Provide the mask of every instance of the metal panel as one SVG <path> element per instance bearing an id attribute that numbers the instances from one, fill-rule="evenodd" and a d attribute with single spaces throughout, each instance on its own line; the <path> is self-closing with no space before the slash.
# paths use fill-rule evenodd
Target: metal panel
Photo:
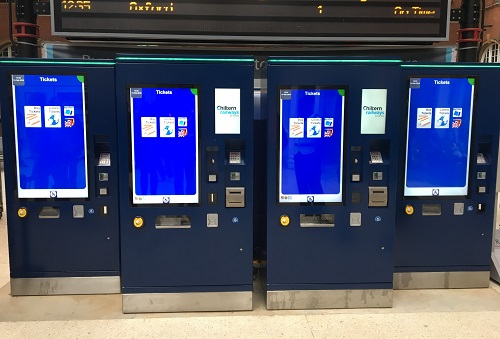
<path id="1" fill-rule="evenodd" d="M 109 276 L 101 277 L 97 276 L 95 277 L 68 277 L 46 278 L 15 278 L 10 280 L 11 292 L 11 296 L 58 295 L 87 294 L 115 294 L 120 293 L 120 276 Z"/>
<path id="2" fill-rule="evenodd" d="M 394 289 L 432 289 L 455 288 L 485 288 L 489 287 L 490 275 L 490 271 L 479 271 L 475 272 L 416 272 L 394 273 Z"/>
<path id="3" fill-rule="evenodd" d="M 235 311 L 252 310 L 252 291 L 241 291 L 239 292 L 199 292 L 177 293 L 153 293 L 123 294 L 123 313 L 171 312 L 215 311 Z"/>
<path id="4" fill-rule="evenodd" d="M 302 290 L 270 291 L 267 292 L 267 309 L 316 309 L 339 308 L 347 309 L 348 308 L 369 308 L 392 307 L 393 299 L 393 291 L 389 289 L 365 289 L 361 290 Z"/>

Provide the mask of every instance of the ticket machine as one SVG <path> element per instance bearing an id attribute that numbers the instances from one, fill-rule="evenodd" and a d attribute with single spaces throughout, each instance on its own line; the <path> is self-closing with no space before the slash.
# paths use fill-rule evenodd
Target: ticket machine
<path id="1" fill-rule="evenodd" d="M 223 57 L 164 57 L 122 56 L 117 58 L 117 89 L 121 195 L 120 200 L 121 254 L 123 309 L 125 313 L 149 312 L 248 310 L 252 308 L 252 267 L 253 137 L 253 57 Z"/>
<path id="2" fill-rule="evenodd" d="M 295 59 L 291 58 L 270 58 L 268 69 L 268 122 L 267 243 L 267 309 L 292 309 L 390 307 L 392 303 L 393 242 L 396 187 L 397 144 L 399 111 L 399 61 Z"/>
<path id="3" fill-rule="evenodd" d="M 395 267 L 394 283 L 396 289 L 430 288 L 476 288 L 489 286 L 492 234 L 494 226 L 500 114 L 496 97 L 490 91 L 497 86 L 500 67 L 491 65 L 463 64 L 402 65 L 403 77 L 401 86 L 405 91 L 401 127 L 396 218 Z"/>
<path id="4" fill-rule="evenodd" d="M 0 60 L 0 95 L 5 167 L 5 178 L 11 285 L 11 295 L 91 294 L 120 292 L 119 263 L 118 193 L 115 95 L 114 88 L 114 62 L 92 62 L 64 60 L 16 60 Z"/>

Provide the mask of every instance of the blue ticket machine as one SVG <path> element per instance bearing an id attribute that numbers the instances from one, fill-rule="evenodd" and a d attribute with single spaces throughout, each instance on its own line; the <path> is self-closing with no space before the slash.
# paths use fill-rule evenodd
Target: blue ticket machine
<path id="1" fill-rule="evenodd" d="M 291 59 L 270 58 L 268 69 L 268 122 L 267 245 L 267 308 L 272 309 L 295 309 L 385 307 L 392 307 L 393 244 L 396 189 L 396 167 L 399 108 L 399 78 L 400 70 L 398 61 Z"/>
<path id="2" fill-rule="evenodd" d="M 115 94 L 114 87 L 114 62 L 91 62 L 64 60 L 53 61 L 43 60 L 16 60 L 0 60 L 0 95 L 5 167 L 5 177 L 11 284 L 11 295 L 91 294 L 120 292 L 119 264 L 118 185 Z"/>
<path id="3" fill-rule="evenodd" d="M 253 127 L 253 57 L 223 57 L 130 57 L 122 56 L 117 58 L 117 79 L 118 125 L 120 150 L 121 220 L 121 254 L 123 309 L 124 313 L 147 312 L 252 310 L 252 277 Z"/>
<path id="4" fill-rule="evenodd" d="M 498 86 L 499 66 L 471 64 L 439 64 L 425 65 L 412 64 L 402 66 L 403 73 L 402 86 L 406 93 L 400 128 L 400 157 L 398 169 L 398 194 L 396 215 L 395 278 L 395 289 L 427 288 L 466 288 L 489 287 L 490 261 L 494 223 L 500 116 L 497 99 L 491 91 Z"/>

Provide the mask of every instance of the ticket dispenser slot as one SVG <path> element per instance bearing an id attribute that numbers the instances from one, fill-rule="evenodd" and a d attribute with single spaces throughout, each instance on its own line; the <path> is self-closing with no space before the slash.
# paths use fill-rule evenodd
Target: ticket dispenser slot
<path id="1" fill-rule="evenodd" d="M 166 229 L 191 228 L 191 217 L 186 215 L 160 215 L 155 217 L 155 229 Z"/>
<path id="2" fill-rule="evenodd" d="M 243 140 L 239 139 L 229 139 L 225 141 L 225 157 L 226 165 L 245 165 L 245 144 Z"/>
<path id="3" fill-rule="evenodd" d="M 39 216 L 38 214 L 39 219 L 56 219 L 60 218 L 60 209 L 57 207 L 45 206 L 40 209 Z"/>
<path id="4" fill-rule="evenodd" d="M 245 207 L 245 188 L 243 187 L 226 187 L 226 207 L 230 208 L 234 208 L 236 207 L 240 208 Z"/>
<path id="5" fill-rule="evenodd" d="M 335 222 L 335 215 L 333 214 L 300 214 L 300 227 L 334 227 L 335 225 L 334 220 Z"/>
<path id="6" fill-rule="evenodd" d="M 383 160 L 382 155 L 380 151 L 370 151 L 370 164 L 383 164 Z"/>
<path id="7" fill-rule="evenodd" d="M 388 202 L 388 196 L 387 187 L 369 187 L 369 195 L 368 197 L 369 201 L 368 206 L 371 207 L 386 207 Z"/>
<path id="8" fill-rule="evenodd" d="M 372 165 L 388 165 L 388 156 L 390 153 L 390 141 L 385 139 L 379 139 L 370 141 L 370 156 L 369 163 Z"/>
<path id="9" fill-rule="evenodd" d="M 111 159 L 110 146 L 109 139 L 107 135 L 96 135 L 94 141 L 94 154 L 96 158 L 96 176 L 95 174 L 96 182 L 96 188 L 95 192 L 98 197 L 104 197 L 109 195 L 109 168 L 111 165 Z"/>
<path id="10" fill-rule="evenodd" d="M 96 162 L 97 166 L 102 167 L 107 167 L 111 166 L 110 146 L 109 139 L 108 135 L 96 135 L 94 139 L 94 153 L 96 158 Z"/>

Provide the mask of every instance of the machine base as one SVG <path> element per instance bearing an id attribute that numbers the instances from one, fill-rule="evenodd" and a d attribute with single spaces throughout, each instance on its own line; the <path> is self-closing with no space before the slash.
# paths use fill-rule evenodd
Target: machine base
<path id="1" fill-rule="evenodd" d="M 317 309 L 340 308 L 346 309 L 351 308 L 371 308 L 392 307 L 393 297 L 393 291 L 390 289 L 368 289 L 364 290 L 299 290 L 267 291 L 267 309 Z"/>
<path id="2" fill-rule="evenodd" d="M 497 282 L 498 283 L 500 283 L 500 248 L 495 248 L 495 249 L 492 253 L 491 275 L 491 278 Z"/>
<path id="3" fill-rule="evenodd" d="M 61 277 L 39 278 L 11 278 L 10 283 L 12 296 L 30 296 L 53 295 L 97 294 L 117 294 L 121 292 L 120 280 L 120 276 L 99 276 L 97 277 Z"/>
<path id="4" fill-rule="evenodd" d="M 239 291 L 237 292 L 196 292 L 174 293 L 151 293 L 123 294 L 122 298 L 123 306 L 123 313 L 137 313 L 160 312 L 182 312 L 205 311 L 237 311 L 252 310 L 252 291 Z"/>
<path id="5" fill-rule="evenodd" d="M 402 290 L 403 289 L 435 289 L 458 288 L 485 288 L 489 287 L 490 275 L 490 271 L 471 271 L 467 272 L 410 272 L 394 273 L 394 289 Z"/>

